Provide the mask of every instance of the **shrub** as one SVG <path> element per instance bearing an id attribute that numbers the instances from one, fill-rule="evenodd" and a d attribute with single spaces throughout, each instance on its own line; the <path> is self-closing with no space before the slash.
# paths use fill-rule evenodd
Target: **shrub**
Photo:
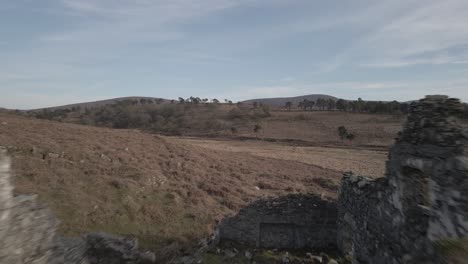
<path id="1" fill-rule="evenodd" d="M 262 128 L 260 124 L 255 124 L 253 130 L 256 135 Z"/>
<path id="2" fill-rule="evenodd" d="M 343 126 L 339 126 L 341 127 L 338 127 L 338 134 L 341 140 L 343 141 L 346 137 L 348 133 L 347 129 Z"/>
<path id="3" fill-rule="evenodd" d="M 237 108 L 235 108 L 231 110 L 228 112 L 227 118 L 230 120 L 239 119 L 243 120 L 246 116 L 246 112 L 245 114 L 241 109 Z"/>
<path id="4" fill-rule="evenodd" d="M 301 121 L 305 120 L 308 120 L 307 116 L 303 114 L 299 114 L 295 116 L 294 119 L 297 120 L 303 120 Z"/>

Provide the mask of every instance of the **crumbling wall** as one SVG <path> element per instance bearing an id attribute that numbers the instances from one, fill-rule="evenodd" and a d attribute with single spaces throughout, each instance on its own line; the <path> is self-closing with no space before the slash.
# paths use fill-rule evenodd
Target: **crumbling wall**
<path id="1" fill-rule="evenodd" d="M 5 150 L 0 149 L 0 263 L 46 263 L 51 254 L 54 237 L 54 233 L 57 223 L 48 211 L 37 204 L 34 196 L 23 196 L 13 197 L 13 188 L 10 182 L 10 162 L 5 154 Z"/>
<path id="2" fill-rule="evenodd" d="M 351 255 L 356 263 L 437 263 L 437 255 L 434 250 L 434 242 L 441 239 L 466 237 L 468 233 L 468 161 L 464 151 L 467 137 L 457 118 L 461 113 L 462 105 L 459 100 L 442 96 L 430 96 L 412 104 L 408 118 L 403 130 L 390 150 L 385 178 L 373 180 L 348 174 L 343 178 L 339 198 L 338 242 L 342 250 Z"/>
<path id="3" fill-rule="evenodd" d="M 0 147 L 0 264 L 7 264 L 123 264 L 154 263 L 154 256 L 151 252 L 139 253 L 137 240 L 113 236 L 101 233 L 88 234 L 78 238 L 65 238 L 56 234 L 58 222 L 48 209 L 38 203 L 35 196 L 13 196 L 13 187 L 10 181 L 10 160 L 6 155 L 6 151 Z"/>
<path id="4" fill-rule="evenodd" d="M 290 195 L 273 199 L 266 199 L 257 201 L 244 208 L 235 216 L 224 220 L 219 226 L 219 240 L 233 240 L 254 247 L 294 249 L 301 248 L 323 248 L 336 245 L 336 230 L 337 206 L 335 202 L 323 200 L 316 196 L 312 195 L 296 195 Z"/>
<path id="5" fill-rule="evenodd" d="M 400 243 L 400 237 L 395 227 L 398 226 L 401 220 L 396 208 L 392 206 L 390 186 L 386 178 L 374 180 L 366 177 L 358 176 L 348 173 L 343 178 L 339 198 L 338 233 L 338 245 L 342 252 L 353 257 L 355 263 L 393 263 L 393 256 L 404 254 L 405 249 Z"/>

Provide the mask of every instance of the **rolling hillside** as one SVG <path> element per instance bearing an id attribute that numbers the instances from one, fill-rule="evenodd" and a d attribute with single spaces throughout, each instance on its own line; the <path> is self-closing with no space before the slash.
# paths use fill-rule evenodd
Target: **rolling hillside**
<path id="1" fill-rule="evenodd" d="M 306 95 L 294 97 L 286 97 L 270 98 L 266 98 L 252 99 L 244 101 L 242 102 L 246 104 L 251 104 L 254 102 L 262 103 L 263 104 L 273 106 L 280 106 L 280 107 L 284 106 L 286 102 L 291 102 L 295 105 L 296 105 L 300 102 L 305 100 L 306 99 L 310 101 L 315 101 L 320 98 L 325 99 L 330 99 L 337 100 L 338 98 L 332 96 L 319 94 L 313 94 L 309 95 Z"/>
<path id="2" fill-rule="evenodd" d="M 15 176 L 16 194 L 38 193 L 40 201 L 48 204 L 62 222 L 61 231 L 68 235 L 78 235 L 85 232 L 98 230 L 114 234 L 137 237 L 143 246 L 156 252 L 159 261 L 166 261 L 176 255 L 183 255 L 210 232 L 216 219 L 235 212 L 252 201 L 261 197 L 283 195 L 289 193 L 315 193 L 334 198 L 336 186 L 341 176 L 341 172 L 300 162 L 218 150 L 211 150 L 165 137 L 124 129 L 119 130 L 39 120 L 0 113 L 0 146 L 5 146 L 12 157 Z"/>

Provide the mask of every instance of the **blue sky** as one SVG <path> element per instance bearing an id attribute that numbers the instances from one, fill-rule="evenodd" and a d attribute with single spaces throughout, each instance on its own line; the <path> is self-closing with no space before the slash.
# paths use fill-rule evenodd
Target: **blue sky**
<path id="1" fill-rule="evenodd" d="M 171 98 L 195 96 L 212 98 L 238 100 L 261 97 L 292 96 L 316 93 L 328 94 L 347 99 L 390 100 L 408 100 L 420 98 L 427 94 L 447 94 L 468 101 L 468 0 L 393 0 L 385 1 L 363 0 L 316 1 L 308 0 L 36 0 L 0 0 L 0 107 L 25 109 L 132 95 Z"/>

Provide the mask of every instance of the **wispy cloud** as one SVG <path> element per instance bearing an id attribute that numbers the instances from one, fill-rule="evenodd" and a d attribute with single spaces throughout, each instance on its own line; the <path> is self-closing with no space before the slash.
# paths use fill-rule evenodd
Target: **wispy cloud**
<path id="1" fill-rule="evenodd" d="M 430 54 L 468 45 L 468 15 L 468 2 L 461 0 L 435 1 L 396 0 L 382 2 L 368 1 L 358 2 L 350 9 L 338 8 L 322 15 L 306 17 L 301 16 L 291 19 L 286 22 L 263 27 L 244 28 L 237 40 L 222 35 L 217 37 L 207 36 L 212 41 L 220 41 L 229 49 L 250 49 L 298 34 L 323 34 L 331 30 L 344 30 L 354 32 L 354 36 L 347 42 L 348 46 L 333 56 L 316 64 L 309 72 L 313 74 L 329 73 L 344 65 L 381 68 L 405 67 L 414 65 L 464 63 L 468 58 L 441 54 Z M 196 0 L 126 1 L 60 0 L 63 11 L 87 18 L 70 30 L 44 35 L 41 39 L 46 42 L 88 45 L 98 52 L 114 47 L 123 47 L 131 43 L 147 43 L 179 40 L 183 41 L 190 36 L 182 26 L 191 20 L 235 7 L 247 5 L 267 6 L 273 4 L 264 0 Z M 202 60 L 223 60 L 222 56 L 197 53 Z M 244 44 L 239 39 L 243 37 L 248 40 Z M 426 55 L 419 58 L 412 58 L 417 55 Z M 197 41 L 191 38 L 186 41 Z"/>
<path id="2" fill-rule="evenodd" d="M 93 43 L 100 42 L 104 42 L 109 43 L 114 40 L 125 42 L 138 42 L 166 40 L 181 37 L 182 33 L 175 25 L 186 22 L 192 19 L 235 6 L 244 1 L 224 0 L 179 0 L 173 1 L 169 0 L 151 1 L 115 1 L 105 0 L 101 1 L 87 0 L 61 0 L 63 9 L 66 13 L 73 12 L 74 15 L 86 17 L 88 21 L 83 21 L 82 25 L 77 25 L 77 29 L 73 31 L 44 36 L 43 40 L 48 41 L 81 42 L 88 41 Z"/>
<path id="3" fill-rule="evenodd" d="M 448 0 L 446 1 L 425 1 L 423 5 L 391 20 L 385 25 L 374 32 L 366 36 L 361 40 L 360 45 L 367 48 L 367 56 L 369 61 L 368 66 L 373 65 L 379 67 L 403 67 L 418 64 L 445 64 L 456 63 L 460 61 L 459 56 L 450 56 L 446 53 L 452 49 L 457 49 L 461 48 L 466 50 L 468 46 L 468 29 L 466 26 L 468 23 L 468 2 L 461 0 Z M 404 4 L 403 0 L 400 4 Z"/>
<path id="4" fill-rule="evenodd" d="M 468 64 L 468 58 L 465 54 L 453 55 L 449 55 L 445 53 L 437 53 L 439 54 L 420 56 L 416 57 L 394 58 L 387 58 L 382 60 L 378 60 L 374 62 L 370 62 L 364 63 L 360 66 L 364 67 L 373 68 L 394 68 L 411 66 L 418 65 L 435 65 L 458 64 Z"/>
<path id="5" fill-rule="evenodd" d="M 465 78 L 468 59 L 468 2 L 464 0 L 400 0 L 384 1 L 362 0 L 353 1 L 213 0 L 53 0 L 44 1 L 18 0 L 0 5 L 0 22 L 8 27 L 1 28 L 0 53 L 0 88 L 19 100 L 19 94 L 29 98 L 32 91 L 47 94 L 40 98 L 46 104 L 56 104 L 63 101 L 52 93 L 66 94 L 73 90 L 77 97 L 59 97 L 65 100 L 105 95 L 112 97 L 136 93 L 159 96 L 176 97 L 186 94 L 225 97 L 235 100 L 256 97 L 288 96 L 312 93 L 326 93 L 351 99 L 357 97 L 376 99 L 380 98 L 411 99 L 429 93 L 447 93 L 466 99 L 468 82 Z M 26 23 L 21 17 L 27 17 L 38 23 Z M 31 100 L 24 100 L 35 106 Z"/>
<path id="6" fill-rule="evenodd" d="M 356 32 L 348 43 L 348 47 L 321 64 L 326 70 L 317 70 L 318 73 L 333 71 L 343 65 L 373 68 L 393 68 L 420 65 L 464 64 L 467 60 L 468 40 L 468 2 L 463 0 L 452 0 L 442 1 L 430 0 L 426 1 L 397 0 L 393 1 L 381 1 L 377 2 L 371 1 L 361 9 L 356 10 L 352 9 L 338 17 L 334 17 L 303 21 L 297 25 L 301 31 L 321 31 L 341 29 L 350 30 Z M 463 51 L 466 53 L 449 54 L 453 50 Z"/>

